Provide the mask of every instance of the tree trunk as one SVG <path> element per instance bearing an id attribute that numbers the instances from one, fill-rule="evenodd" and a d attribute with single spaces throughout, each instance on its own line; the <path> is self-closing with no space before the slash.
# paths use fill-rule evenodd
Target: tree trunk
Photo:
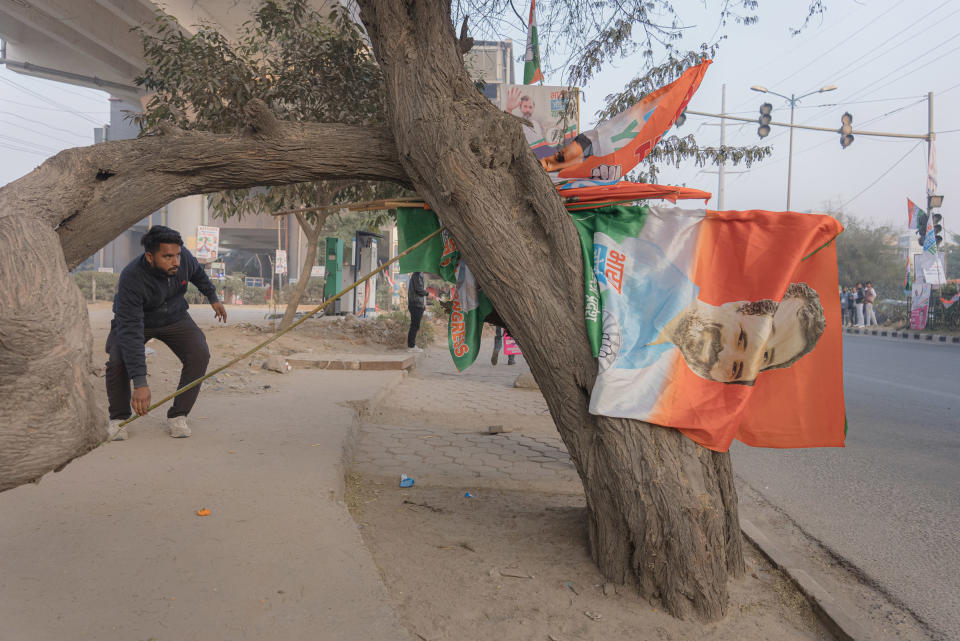
<path id="1" fill-rule="evenodd" d="M 598 367 L 589 350 L 584 324 L 582 262 L 576 231 L 551 182 L 529 150 L 516 120 L 501 113 L 476 89 L 465 71 L 450 19 L 449 4 L 441 0 L 360 0 L 361 14 L 386 80 L 388 116 L 402 163 L 417 192 L 427 200 L 453 234 L 467 263 L 521 346 L 584 484 L 590 521 L 590 546 L 594 558 L 606 578 L 616 582 L 637 581 L 640 591 L 678 617 L 716 620 L 727 609 L 727 579 L 743 572 L 742 549 L 729 455 L 710 452 L 672 430 L 634 421 L 589 415 L 588 400 Z"/>
<path id="2" fill-rule="evenodd" d="M 318 222 L 312 226 L 304 214 L 298 212 L 295 215 L 299 224 L 307 237 L 307 254 L 300 271 L 300 276 L 291 298 L 288 302 L 279 330 L 284 330 L 293 323 L 298 307 L 306 290 L 310 277 L 310 273 L 317 256 L 320 233 L 327 216 L 326 214 L 318 214 Z"/>

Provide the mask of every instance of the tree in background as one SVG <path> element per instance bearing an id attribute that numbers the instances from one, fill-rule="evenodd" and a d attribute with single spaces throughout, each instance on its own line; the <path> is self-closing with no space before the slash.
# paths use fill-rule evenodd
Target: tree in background
<path id="1" fill-rule="evenodd" d="M 151 97 L 144 112 L 134 118 L 146 134 L 162 125 L 220 133 L 236 133 L 249 124 L 243 109 L 254 98 L 262 100 L 279 119 L 300 122 L 334 122 L 371 127 L 383 125 L 382 75 L 359 28 L 343 7 L 336 5 L 326 18 L 311 8 L 306 0 L 278 0 L 263 3 L 250 20 L 244 23 L 236 40 L 230 40 L 210 25 L 200 24 L 192 36 L 184 33 L 174 19 L 160 12 L 156 20 L 156 36 L 140 29 L 148 66 L 136 82 L 147 90 Z M 213 195 L 210 201 L 215 217 L 222 219 L 301 208 L 326 207 L 339 203 L 398 194 L 396 185 L 352 180 L 319 180 L 255 189 L 226 190 Z M 308 283 L 309 275 L 317 257 L 319 240 L 326 221 L 335 208 L 294 214 L 308 242 L 297 285 L 288 301 L 280 329 L 290 326 Z"/>
<path id="2" fill-rule="evenodd" d="M 878 294 L 878 298 L 893 298 L 902 299 L 904 295 L 903 285 L 905 262 L 898 245 L 898 234 L 889 226 L 871 224 L 861 219 L 841 214 L 833 214 L 844 226 L 845 230 L 837 239 L 839 281 L 841 286 L 853 286 L 858 282 L 871 281 Z"/>

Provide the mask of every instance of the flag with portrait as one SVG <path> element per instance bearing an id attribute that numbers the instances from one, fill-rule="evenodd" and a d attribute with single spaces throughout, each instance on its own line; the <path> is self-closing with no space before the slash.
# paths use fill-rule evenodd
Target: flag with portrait
<path id="1" fill-rule="evenodd" d="M 591 413 L 637 419 L 678 429 L 700 445 L 724 452 L 735 438 L 753 446 L 780 447 L 843 446 L 845 429 L 840 321 L 836 248 L 831 242 L 843 229 L 833 217 L 789 212 L 688 210 L 677 208 L 614 206 L 570 213 L 579 231 L 585 266 L 585 307 L 590 344 L 599 360 L 599 372 L 591 395 Z"/>

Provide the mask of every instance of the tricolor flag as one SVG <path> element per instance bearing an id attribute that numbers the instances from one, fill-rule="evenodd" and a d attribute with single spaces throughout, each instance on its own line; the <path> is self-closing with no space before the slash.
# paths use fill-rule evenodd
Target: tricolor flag
<path id="1" fill-rule="evenodd" d="M 914 203 L 909 198 L 907 199 L 908 213 L 908 230 L 916 230 L 918 225 L 918 219 L 924 212 Z"/>
<path id="2" fill-rule="evenodd" d="M 912 289 L 912 285 L 910 280 L 911 266 L 911 262 L 909 256 L 906 262 L 904 282 L 904 293 L 910 293 Z"/>
<path id="3" fill-rule="evenodd" d="M 735 438 L 751 446 L 783 448 L 843 446 L 845 428 L 840 307 L 836 293 L 837 255 L 833 240 L 843 228 L 830 216 L 789 212 L 688 210 L 679 208 L 611 206 L 571 213 L 579 233 L 585 266 L 587 331 L 600 368 L 591 394 L 590 413 L 634 419 L 675 428 L 705 448 L 725 452 Z"/>
<path id="4" fill-rule="evenodd" d="M 960 301 L 960 293 L 958 293 L 951 297 L 952 298 L 947 298 L 941 297 L 940 300 L 942 304 L 945 309 L 949 309 L 952 305 L 959 301 Z"/>
<path id="5" fill-rule="evenodd" d="M 540 66 L 540 58 L 537 31 L 535 13 L 535 0 L 531 0 L 526 47 L 524 59 L 524 75 L 523 84 L 528 85 L 537 82 L 543 82 L 544 78 Z"/>

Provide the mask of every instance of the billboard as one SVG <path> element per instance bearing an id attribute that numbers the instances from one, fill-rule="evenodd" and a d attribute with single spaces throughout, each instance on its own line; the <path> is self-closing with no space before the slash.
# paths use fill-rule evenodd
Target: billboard
<path id="1" fill-rule="evenodd" d="M 206 263 L 214 261 L 218 257 L 219 241 L 219 227 L 198 226 L 196 244 L 195 257 L 202 263 Z"/>
<path id="2" fill-rule="evenodd" d="M 560 86 L 521 85 L 500 85 L 498 97 L 498 106 L 506 112 L 529 121 L 531 125 L 524 125 L 523 129 L 528 142 L 538 159 L 552 156 L 579 134 L 579 89 Z"/>

